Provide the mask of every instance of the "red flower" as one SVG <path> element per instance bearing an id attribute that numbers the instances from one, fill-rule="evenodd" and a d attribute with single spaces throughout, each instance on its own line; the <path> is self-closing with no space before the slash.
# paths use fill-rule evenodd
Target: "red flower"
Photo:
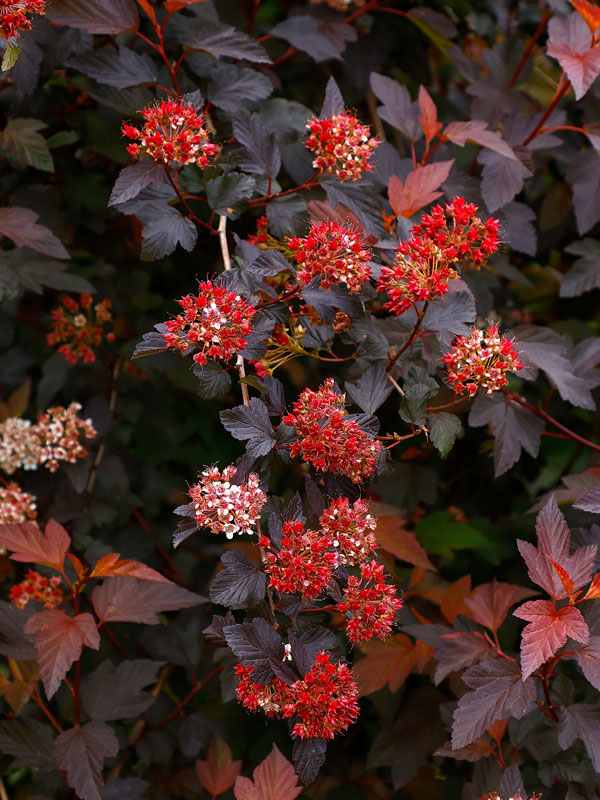
<path id="1" fill-rule="evenodd" d="M 239 351 L 243 349 L 251 329 L 251 320 L 257 310 L 234 293 L 207 281 L 199 283 L 198 296 L 188 295 L 178 301 L 184 313 L 165 323 L 167 330 L 165 337 L 167 345 L 184 354 L 192 347 L 198 350 L 194 356 L 194 361 L 204 366 L 209 358 L 228 361 Z"/>
<path id="2" fill-rule="evenodd" d="M 11 481 L 6 487 L 0 487 L 0 524 L 19 523 L 23 523 L 30 520 L 35 520 L 37 516 L 37 509 L 36 498 L 32 495 L 21 490 L 15 482 Z"/>
<path id="3" fill-rule="evenodd" d="M 280 713 L 282 706 L 290 701 L 289 686 L 280 679 L 275 678 L 267 684 L 258 684 L 251 681 L 251 674 L 255 667 L 248 667 L 238 664 L 234 669 L 237 680 L 236 695 L 239 702 L 247 709 L 254 712 L 260 708 L 270 718 L 276 717 Z"/>
<path id="4" fill-rule="evenodd" d="M 18 608 L 23 609 L 31 599 L 41 603 L 47 608 L 55 608 L 60 605 L 63 599 L 63 595 L 59 587 L 61 580 L 60 576 L 54 576 L 49 579 L 34 570 L 29 570 L 25 579 L 18 584 L 13 585 L 10 590 L 10 602 Z"/>
<path id="5" fill-rule="evenodd" d="M 320 276 L 322 288 L 326 289 L 341 283 L 346 285 L 350 293 L 360 292 L 362 286 L 370 277 L 369 263 L 372 253 L 364 244 L 360 233 L 342 225 L 329 221 L 318 224 L 312 224 L 308 236 L 303 238 L 293 237 L 287 242 L 299 267 L 298 274 L 300 282 L 304 285 L 308 283 L 316 276 Z"/>
<path id="6" fill-rule="evenodd" d="M 338 558 L 338 564 L 347 565 L 354 565 L 373 553 L 378 545 L 373 532 L 376 527 L 376 521 L 369 512 L 367 502 L 358 499 L 353 505 L 347 498 L 342 497 L 332 501 L 328 508 L 324 511 L 319 520 L 322 534 L 332 540 L 332 545 L 336 550 Z"/>
<path id="7" fill-rule="evenodd" d="M 360 564 L 361 574 L 360 578 L 350 575 L 345 596 L 337 605 L 338 610 L 349 615 L 346 631 L 351 642 L 355 643 L 367 641 L 374 636 L 383 639 L 390 633 L 395 615 L 403 606 L 402 601 L 396 597 L 395 585 L 387 583 L 383 565 L 371 560 L 371 562 Z"/>
<path id="8" fill-rule="evenodd" d="M 283 420 L 286 424 L 294 427 L 299 439 L 292 444 L 290 452 L 292 457 L 299 455 L 318 470 L 347 475 L 354 483 L 359 483 L 370 476 L 374 471 L 381 445 L 372 435 L 363 431 L 355 420 L 348 417 L 345 407 L 345 394 L 335 394 L 333 389 L 334 383 L 333 378 L 329 378 L 316 393 L 307 388 L 293 405 L 293 412 L 287 415 Z"/>
<path id="9" fill-rule="evenodd" d="M 141 130 L 132 125 L 122 124 L 122 134 L 135 141 L 127 147 L 128 152 L 136 158 L 142 150 L 155 160 L 165 164 L 175 162 L 186 165 L 194 163 L 203 168 L 209 164 L 209 157 L 216 155 L 218 149 L 217 145 L 209 142 L 208 134 L 204 127 L 205 116 L 201 114 L 191 105 L 173 100 L 158 102 L 143 109 L 142 114 L 145 121 Z"/>
<path id="10" fill-rule="evenodd" d="M 16 2 L 12 0 L 0 0 L 0 34 L 2 38 L 9 39 L 14 36 L 18 35 L 18 31 L 26 31 L 31 29 L 32 24 L 27 14 L 45 14 L 46 0 L 20 0 Z"/>
<path id="11" fill-rule="evenodd" d="M 316 169 L 335 173 L 340 181 L 350 180 L 357 181 L 363 173 L 371 170 L 369 159 L 379 143 L 377 139 L 370 136 L 370 127 L 361 124 L 355 116 L 349 113 L 343 113 L 324 120 L 314 119 L 309 121 L 306 126 L 310 132 L 305 146 L 315 154 L 312 164 Z"/>
<path id="12" fill-rule="evenodd" d="M 57 351 L 69 362 L 75 364 L 80 358 L 85 363 L 93 363 L 96 358 L 94 350 L 100 346 L 104 337 L 109 341 L 114 341 L 114 333 L 105 333 L 102 327 L 113 319 L 110 309 L 111 304 L 110 300 L 106 299 L 92 306 L 92 296 L 87 293 L 82 293 L 78 302 L 69 296 L 61 297 L 62 307 L 57 307 L 51 313 L 52 323 L 51 330 L 46 336 L 47 342 L 50 346 L 62 343 Z"/>
<path id="13" fill-rule="evenodd" d="M 486 332 L 474 328 L 469 336 L 461 336 L 456 339 L 451 349 L 442 359 L 447 368 L 447 377 L 456 394 L 466 392 L 473 397 L 479 388 L 484 388 L 488 394 L 509 384 L 505 373 L 519 371 L 523 366 L 511 341 L 499 335 L 498 325 L 490 325 Z"/>

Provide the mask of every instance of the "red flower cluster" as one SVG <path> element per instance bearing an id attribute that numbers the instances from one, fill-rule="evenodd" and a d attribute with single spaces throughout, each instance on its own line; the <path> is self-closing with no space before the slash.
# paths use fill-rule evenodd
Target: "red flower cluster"
<path id="1" fill-rule="evenodd" d="M 14 36 L 18 35 L 19 31 L 26 31 L 31 29 L 32 25 L 31 21 L 27 15 L 32 14 L 44 14 L 46 7 L 46 0 L 19 0 L 15 3 L 14 0 L 0 0 L 0 35 L 5 39 L 9 39 Z"/>
<path id="2" fill-rule="evenodd" d="M 350 642 L 357 643 L 366 641 L 375 636 L 383 640 L 389 634 L 393 625 L 395 615 L 403 606 L 402 601 L 396 597 L 395 585 L 387 583 L 383 565 L 373 561 L 360 564 L 361 574 L 360 578 L 350 575 L 345 596 L 337 605 L 338 610 L 349 615 L 346 631 Z"/>
<path id="3" fill-rule="evenodd" d="M 78 301 L 68 296 L 61 297 L 62 306 L 51 311 L 52 329 L 46 336 L 48 344 L 52 346 L 63 342 L 57 351 L 68 361 L 74 365 L 81 358 L 84 363 L 93 363 L 96 358 L 94 351 L 102 343 L 104 332 L 102 327 L 112 319 L 112 315 L 110 311 L 111 302 L 107 299 L 92 305 L 92 296 L 87 293 L 82 293 Z M 113 333 L 109 331 L 106 335 L 106 341 L 114 341 L 115 337 Z"/>
<path id="4" fill-rule="evenodd" d="M 243 349 L 251 329 L 251 322 L 256 310 L 235 293 L 207 281 L 199 283 L 198 296 L 188 295 L 177 302 L 185 312 L 165 323 L 167 331 L 165 335 L 166 345 L 185 355 L 191 346 L 199 351 L 194 356 L 194 361 L 203 366 L 209 358 L 228 361 L 239 351 Z"/>
<path id="5" fill-rule="evenodd" d="M 11 481 L 7 486 L 0 488 L 0 524 L 8 524 L 23 523 L 30 520 L 35 520 L 37 516 L 36 505 L 36 498 L 32 495 L 21 490 L 15 482 Z"/>
<path id="6" fill-rule="evenodd" d="M 248 241 L 255 246 L 259 246 L 267 242 L 268 238 L 268 220 L 266 216 L 261 216 L 256 221 L 257 229 L 257 233 L 248 236 Z"/>
<path id="7" fill-rule="evenodd" d="M 61 580 L 60 576 L 54 576 L 48 579 L 36 571 L 29 570 L 25 579 L 18 584 L 12 586 L 10 590 L 10 602 L 18 608 L 23 609 L 31 599 L 41 603 L 47 608 L 55 608 L 60 605 L 63 599 L 63 595 L 59 587 Z"/>
<path id="8" fill-rule="evenodd" d="M 349 419 L 345 407 L 345 394 L 336 394 L 333 388 L 334 382 L 333 378 L 329 378 L 316 393 L 307 388 L 293 405 L 293 412 L 282 419 L 286 424 L 294 427 L 299 438 L 292 443 L 290 452 L 292 457 L 299 455 L 318 470 L 347 475 L 355 483 L 359 483 L 370 476 L 374 471 L 381 445 L 373 436 L 363 431 L 354 419 Z"/>
<path id="9" fill-rule="evenodd" d="M 476 214 L 476 207 L 462 198 L 455 198 L 444 208 L 440 205 L 434 207 L 430 213 L 423 216 L 420 224 L 413 226 L 409 240 L 400 244 L 393 267 L 383 266 L 377 288 L 378 292 L 388 292 L 390 300 L 384 305 L 397 316 L 403 313 L 415 303 L 443 296 L 448 290 L 448 281 L 460 277 L 451 265 L 466 259 L 479 269 L 499 247 L 498 235 L 499 223 L 491 217 L 484 223 Z"/>
<path id="10" fill-rule="evenodd" d="M 518 372 L 523 366 L 511 341 L 499 335 L 498 325 L 490 325 L 486 332 L 474 328 L 469 336 L 462 335 L 456 339 L 451 349 L 441 360 L 446 364 L 448 381 L 457 395 L 466 391 L 472 397 L 480 387 L 486 389 L 487 395 L 507 385 L 506 372 Z"/>
<path id="11" fill-rule="evenodd" d="M 369 262 L 371 258 L 371 251 L 365 246 L 360 233 L 350 228 L 331 221 L 327 221 L 319 224 L 312 224 L 308 236 L 303 238 L 293 237 L 287 243 L 299 267 L 298 274 L 300 282 L 304 285 L 308 283 L 316 276 L 320 276 L 322 289 L 327 289 L 340 283 L 345 284 L 350 293 L 358 293 L 370 276 Z"/>
<path id="12" fill-rule="evenodd" d="M 324 511 L 319 520 L 323 536 L 329 538 L 337 553 L 337 563 L 343 565 L 354 565 L 370 555 L 376 550 L 377 542 L 373 532 L 376 527 L 376 521 L 369 512 L 367 503 L 360 499 L 351 504 L 348 498 L 341 497 L 332 501 L 328 508 Z"/>
<path id="13" fill-rule="evenodd" d="M 360 123 L 356 117 L 349 113 L 335 115 L 330 119 L 312 119 L 306 125 L 310 132 L 305 146 L 315 154 L 312 164 L 314 168 L 335 173 L 340 181 L 350 180 L 357 181 L 363 173 L 371 171 L 369 159 L 379 143 L 377 139 L 370 136 L 370 127 Z"/>
<path id="14" fill-rule="evenodd" d="M 283 533 L 280 550 L 275 550 L 268 537 L 261 537 L 259 544 L 266 550 L 264 558 L 265 571 L 270 577 L 270 586 L 282 593 L 300 594 L 309 598 L 313 598 L 321 593 L 328 584 L 337 563 L 336 553 L 332 549 L 332 539 L 321 531 L 305 530 L 301 521 L 283 523 Z"/>
<path id="15" fill-rule="evenodd" d="M 259 476 L 251 472 L 247 481 L 238 485 L 231 483 L 236 473 L 235 466 L 228 466 L 220 473 L 217 467 L 208 468 L 202 472 L 200 482 L 190 487 L 189 492 L 195 512 L 196 520 L 200 528 L 208 528 L 215 534 L 224 533 L 228 539 L 232 539 L 235 534 L 252 533 L 266 499 L 265 495 L 259 486 Z"/>
<path id="16" fill-rule="evenodd" d="M 238 664 L 235 671 L 238 677 L 237 696 L 243 706 L 253 711 L 262 708 L 269 717 L 296 718 L 291 734 L 300 738 L 331 738 L 347 729 L 358 717 L 359 709 L 357 701 L 358 687 L 349 668 L 344 664 L 331 662 L 331 655 L 321 651 L 304 678 L 288 685 L 276 678 L 271 683 L 264 685 L 254 683 L 250 680 L 253 667 L 248 668 Z"/>
<path id="17" fill-rule="evenodd" d="M 173 161 L 183 165 L 196 164 L 202 168 L 207 166 L 210 158 L 217 153 L 217 145 L 209 142 L 208 134 L 204 127 L 205 116 L 201 114 L 191 105 L 173 100 L 159 102 L 143 109 L 144 127 L 140 130 L 132 125 L 126 124 L 122 125 L 122 134 L 133 140 L 139 140 L 128 145 L 127 151 L 136 158 L 143 150 L 156 161 L 167 164 Z"/>

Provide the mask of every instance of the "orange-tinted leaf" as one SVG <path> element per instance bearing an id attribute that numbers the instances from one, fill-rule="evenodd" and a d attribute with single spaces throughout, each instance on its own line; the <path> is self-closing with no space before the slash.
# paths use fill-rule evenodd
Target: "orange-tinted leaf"
<path id="1" fill-rule="evenodd" d="M 31 617 L 25 624 L 25 632 L 34 635 L 34 642 L 40 674 L 48 700 L 54 695 L 71 666 L 80 656 L 84 645 L 98 650 L 100 644 L 100 638 L 93 616 L 89 613 L 82 613 L 72 618 L 57 609 L 48 609 Z"/>
<path id="2" fill-rule="evenodd" d="M 3 697 L 10 706 L 15 715 L 18 715 L 30 698 L 36 689 L 39 678 L 37 663 L 34 661 L 18 663 L 9 658 L 8 664 L 14 679 L 9 681 L 0 674 L 0 697 Z"/>
<path id="3" fill-rule="evenodd" d="M 380 516 L 377 521 L 377 527 L 375 533 L 378 542 L 383 549 L 395 556 L 400 560 L 429 570 L 437 571 L 429 559 L 426 552 L 417 540 L 414 532 L 406 530 L 404 519 L 400 516 Z"/>
<path id="4" fill-rule="evenodd" d="M 433 139 L 443 126 L 437 119 L 437 109 L 431 97 L 424 86 L 420 86 L 418 96 L 418 102 L 421 114 L 419 120 L 422 126 L 425 136 L 427 144 Z"/>
<path id="5" fill-rule="evenodd" d="M 81 561 L 77 556 L 71 553 L 66 554 L 70 561 L 77 575 L 78 579 L 80 579 L 84 577 L 87 571 L 86 568 Z"/>
<path id="6" fill-rule="evenodd" d="M 164 6 L 169 13 L 173 13 L 181 9 L 190 5 L 206 1 L 204 0 L 166 0 Z"/>
<path id="7" fill-rule="evenodd" d="M 172 583 L 171 581 L 153 569 L 141 563 L 131 559 L 120 559 L 120 553 L 111 553 L 99 559 L 90 575 L 93 578 L 123 576 L 164 583 Z"/>
<path id="8" fill-rule="evenodd" d="M 488 129 L 487 122 L 480 120 L 469 120 L 467 121 L 455 121 L 450 123 L 445 129 L 441 138 L 444 140 L 448 140 L 460 146 L 464 146 L 467 141 L 472 142 L 498 153 L 512 160 L 518 159 L 512 148 L 502 138 L 497 132 Z"/>
<path id="9" fill-rule="evenodd" d="M 435 647 L 427 644 L 421 640 L 417 639 L 415 642 L 415 661 L 418 671 L 422 673 L 427 664 L 433 657 L 435 653 Z"/>
<path id="10" fill-rule="evenodd" d="M 513 605 L 537 594 L 536 591 L 514 585 L 499 582 L 495 579 L 490 583 L 484 584 L 476 588 L 469 597 L 465 598 L 465 602 L 470 611 L 470 616 L 477 622 L 493 631 L 497 631 L 503 623 L 509 608 Z"/>
<path id="11" fill-rule="evenodd" d="M 243 776 L 237 776 L 234 787 L 234 794 L 237 800 L 294 800 L 302 791 L 302 786 L 298 785 L 298 780 L 293 765 L 281 754 L 276 745 L 273 745 L 272 751 L 256 768 L 253 773 L 253 781 Z"/>
<path id="12" fill-rule="evenodd" d="M 600 573 L 596 573 L 593 577 L 592 581 L 586 593 L 583 598 L 584 600 L 591 599 L 596 599 L 600 598 Z"/>
<path id="13" fill-rule="evenodd" d="M 218 733 L 212 739 L 208 749 L 206 761 L 196 761 L 196 773 L 203 788 L 211 795 L 219 795 L 229 790 L 233 785 L 241 770 L 242 761 L 234 761 L 229 747 Z"/>
<path id="14" fill-rule="evenodd" d="M 574 582 L 570 577 L 568 571 L 563 567 L 549 555 L 546 556 L 548 558 L 555 570 L 569 598 L 573 594 L 574 588 Z"/>
<path id="15" fill-rule="evenodd" d="M 148 0 L 137 0 L 138 3 L 153 23 L 156 23 L 156 17 L 154 9 Z M 167 5 L 165 2 L 165 6 Z"/>
<path id="16" fill-rule="evenodd" d="M 508 719 L 497 719 L 487 730 L 487 732 L 499 745 L 502 740 L 505 734 L 508 727 Z"/>
<path id="17" fill-rule="evenodd" d="M 460 614 L 465 615 L 469 615 L 469 609 L 465 603 L 465 599 L 471 590 L 471 579 L 470 575 L 465 575 L 452 584 L 447 590 L 440 605 L 440 609 L 448 621 L 452 624 L 456 616 Z"/>
<path id="18" fill-rule="evenodd" d="M 592 34 L 595 32 L 600 25 L 600 7 L 588 0 L 570 0 L 571 3 L 587 24 Z"/>
<path id="19" fill-rule="evenodd" d="M 58 571 L 62 570 L 64 559 L 69 548 L 71 540 L 65 529 L 54 520 L 50 520 L 46 526 L 44 534 L 35 523 L 7 524 L 0 525 L 0 545 L 12 551 L 11 558 L 16 561 L 29 562 L 48 566 Z"/>
<path id="20" fill-rule="evenodd" d="M 361 695 L 367 695 L 379 690 L 387 684 L 392 692 L 396 692 L 405 681 L 416 663 L 415 645 L 406 635 L 399 633 L 387 638 L 383 643 L 369 643 L 360 648 L 367 655 L 356 663 L 354 669 L 358 682 Z"/>
<path id="21" fill-rule="evenodd" d="M 396 215 L 409 218 L 419 210 L 441 196 L 442 192 L 437 190 L 443 182 L 447 178 L 454 163 L 454 158 L 452 160 L 427 164 L 409 173 L 404 183 L 396 176 L 391 177 L 388 186 L 388 194 L 390 203 Z"/>
<path id="22" fill-rule="evenodd" d="M 16 388 L 6 402 L 0 402 L 0 421 L 3 421 L 10 417 L 16 417 L 21 416 L 26 409 L 29 403 L 30 392 L 31 388 L 31 379 L 27 378 L 22 385 Z"/>
<path id="23" fill-rule="evenodd" d="M 170 583 L 160 583 L 119 576 L 105 579 L 102 585 L 96 586 L 92 594 L 92 604 L 101 622 L 134 622 L 146 624 L 159 624 L 157 613 L 192 607 L 206 602 L 206 598 Z"/>
<path id="24" fill-rule="evenodd" d="M 458 760 L 471 762 L 473 763 L 491 755 L 494 749 L 492 744 L 485 737 L 481 737 L 461 748 L 454 750 L 450 741 L 447 742 L 432 755 L 436 756 L 449 757 Z"/>

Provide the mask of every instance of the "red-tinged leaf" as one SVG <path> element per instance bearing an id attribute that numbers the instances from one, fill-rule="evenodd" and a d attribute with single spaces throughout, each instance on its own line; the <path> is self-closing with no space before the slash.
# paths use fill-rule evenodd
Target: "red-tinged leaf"
<path id="1" fill-rule="evenodd" d="M 443 133 L 443 138 L 452 142 L 460 146 L 464 146 L 466 142 L 472 142 L 502 155 L 509 159 L 518 160 L 512 148 L 502 138 L 499 134 L 488 129 L 487 123 L 481 120 L 470 120 L 468 121 L 455 121 L 450 123 L 445 129 Z"/>
<path id="2" fill-rule="evenodd" d="M 499 582 L 495 579 L 490 583 L 481 585 L 474 590 L 469 598 L 465 598 L 465 602 L 470 610 L 472 618 L 478 623 L 496 632 L 505 620 L 509 608 L 513 605 L 537 594 L 536 591 L 514 585 Z"/>
<path id="3" fill-rule="evenodd" d="M 449 586 L 444 595 L 440 604 L 440 609 L 447 620 L 452 624 L 457 616 L 460 614 L 468 616 L 469 609 L 465 602 L 465 598 L 471 592 L 471 575 L 465 575 Z"/>
<path id="4" fill-rule="evenodd" d="M 416 657 L 415 644 L 405 635 L 400 633 L 389 637 L 382 643 L 368 643 L 360 648 L 366 656 L 354 664 L 354 671 L 357 678 L 361 695 L 367 695 L 379 690 L 388 684 L 390 691 L 395 692 L 401 687 L 416 664 Z"/>
<path id="5" fill-rule="evenodd" d="M 503 738 L 507 730 L 508 726 L 508 720 L 504 719 L 499 719 L 494 722 L 487 731 L 487 732 L 497 743 L 499 745 Z"/>
<path id="6" fill-rule="evenodd" d="M 79 580 L 86 576 L 87 570 L 86 568 L 78 557 L 72 553 L 68 552 L 66 555 L 73 567 Z"/>
<path id="7" fill-rule="evenodd" d="M 302 787 L 298 783 L 297 776 L 291 763 L 285 758 L 274 743 L 271 753 L 256 767 L 253 773 L 253 780 L 241 776 L 237 777 L 234 787 L 234 793 L 236 800 L 294 800 L 302 791 Z"/>
<path id="8" fill-rule="evenodd" d="M 450 634 L 442 635 L 440 644 L 436 648 L 435 656 L 437 663 L 434 675 L 434 681 L 437 686 L 448 674 L 460 670 L 493 656 L 494 650 L 480 632 L 457 631 Z"/>
<path id="9" fill-rule="evenodd" d="M 406 529 L 403 516 L 378 516 L 375 535 L 380 546 L 385 550 L 395 556 L 400 560 L 431 571 L 438 571 L 429 559 L 425 550 L 417 540 L 414 532 Z"/>
<path id="10" fill-rule="evenodd" d="M 521 663 L 524 680 L 559 650 L 565 643 L 568 637 L 585 644 L 589 639 L 589 629 L 580 611 L 572 605 L 557 610 L 552 602 L 541 600 L 534 600 L 525 603 L 513 612 L 513 615 L 528 622 L 522 633 L 521 646 Z"/>
<path id="11" fill-rule="evenodd" d="M 419 672 L 422 673 L 429 662 L 434 656 L 436 651 L 434 647 L 420 640 L 418 638 L 415 642 L 415 655 L 416 667 Z"/>
<path id="12" fill-rule="evenodd" d="M 83 613 L 71 618 L 63 612 L 56 609 L 49 609 L 34 615 L 28 620 L 24 628 L 25 632 L 34 635 L 34 642 L 40 674 L 48 700 L 54 695 L 71 666 L 80 656 L 84 645 L 97 650 L 100 645 L 100 638 L 93 616 L 89 613 Z"/>
<path id="13" fill-rule="evenodd" d="M 586 644 L 579 648 L 576 654 L 577 661 L 585 677 L 596 689 L 600 690 L 600 636 L 591 636 Z"/>
<path id="14" fill-rule="evenodd" d="M 105 758 L 115 756 L 119 749 L 118 740 L 112 728 L 104 722 L 92 721 L 80 726 L 63 732 L 55 739 L 55 750 L 58 767 L 66 773 L 67 781 L 81 800 L 104 800 L 104 783 L 102 777 L 102 769 Z"/>
<path id="15" fill-rule="evenodd" d="M 120 576 L 136 578 L 163 583 L 171 584 L 172 582 L 162 575 L 153 569 L 141 563 L 131 559 L 120 559 L 120 553 L 111 553 L 99 559 L 90 575 L 91 578 L 112 577 Z"/>
<path id="16" fill-rule="evenodd" d="M 600 598 L 600 573 L 596 573 L 593 577 L 592 581 L 586 593 L 583 598 L 584 600 L 595 599 Z"/>
<path id="17" fill-rule="evenodd" d="M 547 557 L 555 570 L 569 598 L 573 595 L 574 589 L 574 584 L 567 571 L 554 559 L 549 554 Z"/>
<path id="18" fill-rule="evenodd" d="M 499 658 L 485 661 L 467 670 L 462 676 L 463 680 L 473 691 L 468 692 L 460 698 L 453 719 L 452 748 L 457 749 L 464 747 L 477 739 L 497 720 L 513 717 L 520 719 L 537 706 L 536 680 L 523 680 L 518 665 L 506 659 Z"/>
<path id="19" fill-rule="evenodd" d="M 449 757 L 456 760 L 467 761 L 473 763 L 478 761 L 491 755 L 494 749 L 493 745 L 485 737 L 480 737 L 473 742 L 459 749 L 453 749 L 450 741 L 447 742 L 433 754 L 434 756 Z"/>
<path id="20" fill-rule="evenodd" d="M 575 551 L 573 555 L 569 557 L 570 532 L 565 519 L 558 507 L 554 494 L 538 514 L 536 519 L 537 549 L 533 544 L 517 539 L 518 549 L 528 568 L 528 572 L 532 581 L 542 588 L 555 600 L 565 599 L 568 595 L 556 571 L 547 556 L 549 556 L 562 565 L 572 579 L 574 589 L 578 589 L 590 582 L 597 548 L 593 546 L 585 546 Z"/>
<path id="21" fill-rule="evenodd" d="M 550 44 L 546 52 L 557 60 L 571 82 L 577 100 L 581 99 L 588 91 L 600 73 L 600 48 L 595 46 L 582 53 L 578 53 L 566 44 Z"/>
<path id="22" fill-rule="evenodd" d="M 441 130 L 442 126 L 437 117 L 437 108 L 431 97 L 423 85 L 419 87 L 418 100 L 419 108 L 421 113 L 419 119 L 425 135 L 427 145 L 437 134 Z"/>
<path id="23" fill-rule="evenodd" d="M 571 3 L 587 24 L 592 34 L 600 27 L 600 7 L 588 0 L 570 0 Z"/>
<path id="24" fill-rule="evenodd" d="M 0 525 L 0 545 L 12 551 L 11 560 L 34 563 L 48 566 L 58 571 L 62 570 L 64 559 L 69 548 L 71 540 L 65 529 L 54 520 L 50 520 L 46 526 L 44 534 L 35 523 L 31 522 L 19 524 L 6 524 Z"/>
<path id="25" fill-rule="evenodd" d="M 404 183 L 396 176 L 391 177 L 388 186 L 388 194 L 390 203 L 396 215 L 409 218 L 418 211 L 441 196 L 442 192 L 437 190 L 447 178 L 454 163 L 454 159 L 448 161 L 436 162 L 419 167 L 408 175 Z"/>
<path id="26" fill-rule="evenodd" d="M 54 0 L 49 5 L 46 13 L 51 22 L 84 30 L 93 34 L 114 34 L 138 29 L 139 19 L 135 0 L 79 0 Z"/>
<path id="27" fill-rule="evenodd" d="M 591 513 L 600 513 L 600 486 L 596 486 L 590 490 L 580 495 L 576 502 L 574 503 L 574 507 Z"/>
<path id="28" fill-rule="evenodd" d="M 597 704 L 580 704 L 576 703 L 562 709 L 560 724 L 558 730 L 558 743 L 563 750 L 569 749 L 577 738 L 583 742 L 596 772 L 600 772 L 600 710 Z"/>
<path id="29" fill-rule="evenodd" d="M 195 766 L 198 779 L 205 790 L 212 796 L 220 795 L 228 791 L 233 785 L 241 770 L 242 761 L 233 761 L 231 749 L 218 733 L 212 739 L 207 752 L 207 757 L 205 761 L 197 761 Z"/>
<path id="30" fill-rule="evenodd" d="M 207 601 L 206 598 L 170 583 L 166 584 L 147 581 L 134 578 L 115 577 L 105 579 L 103 584 L 95 588 L 92 594 L 92 603 L 101 622 L 135 622 L 153 625 L 159 623 L 157 613 L 195 606 Z"/>
<path id="31" fill-rule="evenodd" d="M 153 23 L 156 23 L 156 15 L 153 7 L 148 0 L 137 0 L 138 5 L 140 6 Z M 167 4 L 165 2 L 165 7 Z"/>
<path id="32" fill-rule="evenodd" d="M 188 6 L 202 2 L 205 2 L 205 0 L 167 0 L 164 4 L 165 9 L 171 14 Z"/>

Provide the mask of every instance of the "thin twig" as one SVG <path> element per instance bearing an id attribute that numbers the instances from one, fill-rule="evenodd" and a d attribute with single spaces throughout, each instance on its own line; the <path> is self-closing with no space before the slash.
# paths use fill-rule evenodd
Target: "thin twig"
<path id="1" fill-rule="evenodd" d="M 120 356 L 114 364 L 111 380 L 111 391 L 109 401 L 109 408 L 112 417 L 116 406 L 117 392 L 115 384 L 122 366 L 123 360 Z M 99 448 L 91 470 L 86 490 L 89 494 L 92 490 L 96 479 L 98 469 L 104 455 L 105 447 L 103 442 Z"/>

